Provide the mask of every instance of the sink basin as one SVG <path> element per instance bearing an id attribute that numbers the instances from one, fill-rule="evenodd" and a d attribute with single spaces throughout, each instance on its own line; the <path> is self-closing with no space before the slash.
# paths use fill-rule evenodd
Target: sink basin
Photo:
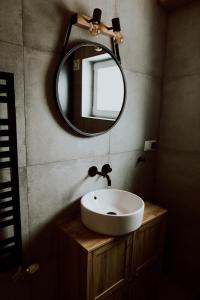
<path id="1" fill-rule="evenodd" d="M 144 208 L 144 203 L 142 199 L 138 196 L 132 193 L 126 191 L 114 189 L 102 189 L 86 193 L 81 199 L 81 219 L 84 225 L 91 230 L 103 234 L 116 236 L 126 234 L 133 231 L 137 229 L 141 226 L 143 218 Z"/>

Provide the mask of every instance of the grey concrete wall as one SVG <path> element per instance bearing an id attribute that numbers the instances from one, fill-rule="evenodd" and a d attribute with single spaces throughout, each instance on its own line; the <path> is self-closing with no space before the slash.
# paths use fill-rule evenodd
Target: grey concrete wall
<path id="1" fill-rule="evenodd" d="M 25 263 L 40 262 L 40 270 L 35 277 L 13 285 L 9 274 L 0 277 L 0 287 L 2 299 L 39 299 L 56 300 L 58 291 L 57 262 L 55 256 L 55 250 L 56 240 L 53 234 L 53 220 L 71 204 L 86 192 L 106 186 L 106 181 L 102 178 L 87 178 L 87 172 L 90 166 L 96 165 L 100 168 L 105 163 L 110 163 L 113 169 L 111 176 L 113 188 L 117 188 L 135 192 L 147 200 L 151 200 L 155 166 L 155 153 L 149 153 L 146 158 L 146 163 L 136 167 L 137 158 L 143 153 L 144 141 L 148 139 L 157 139 L 159 119 L 161 82 L 166 22 L 166 16 L 155 0 L 128 0 L 124 1 L 112 0 L 53 0 L 49 1 L 39 0 L 22 1 L 18 0 L 1 0 L 0 9 L 0 71 L 15 72 L 17 124 L 22 229 L 25 259 Z M 75 136 L 61 126 L 62 122 L 55 105 L 54 88 L 54 74 L 71 12 L 77 12 L 82 14 L 91 15 L 95 6 L 103 10 L 102 20 L 109 23 L 113 17 L 119 16 L 124 37 L 124 42 L 120 47 L 122 63 L 126 75 L 128 91 L 126 108 L 120 121 L 115 128 L 103 135 L 91 138 L 83 138 Z M 72 34 L 72 40 L 91 39 L 89 35 L 81 29 L 74 28 Z M 92 39 L 98 42 L 107 43 L 109 39 L 100 37 Z"/>
<path id="2" fill-rule="evenodd" d="M 200 244 L 200 149 L 200 37 L 200 3 L 197 1 L 192 4 L 171 13 L 169 23 L 165 69 L 164 91 L 161 118 L 160 141 L 160 148 L 158 160 L 158 164 L 156 188 L 156 197 L 158 202 L 169 209 L 169 240 L 168 265 L 171 275 L 175 275 L 186 288 L 190 285 L 197 294 L 200 294 L 199 283 L 200 261 L 199 262 Z"/>

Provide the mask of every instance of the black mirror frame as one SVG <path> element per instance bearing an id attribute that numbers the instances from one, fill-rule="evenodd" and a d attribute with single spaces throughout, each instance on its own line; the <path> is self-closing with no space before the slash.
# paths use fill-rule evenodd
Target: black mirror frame
<path id="1" fill-rule="evenodd" d="M 124 109 L 126 101 L 127 89 L 126 81 L 124 72 L 119 61 L 118 60 L 111 50 L 107 47 L 101 44 L 87 41 L 88 42 L 83 42 L 78 44 L 73 47 L 67 52 L 66 52 L 59 65 L 56 75 L 56 101 L 58 109 L 62 117 L 69 127 L 75 131 L 75 132 L 81 136 L 90 137 L 97 136 L 105 133 L 112 129 L 119 121 L 120 118 Z M 58 92 L 58 83 L 60 72 L 64 64 L 71 54 L 75 51 L 84 46 L 93 46 L 102 48 L 109 53 L 114 60 L 118 66 L 121 72 L 124 86 L 124 95 L 123 104 L 118 116 L 112 126 L 111 126 L 106 130 L 95 133 L 91 133 L 85 132 L 74 126 L 64 114 L 62 110 L 62 108 L 60 104 Z"/>

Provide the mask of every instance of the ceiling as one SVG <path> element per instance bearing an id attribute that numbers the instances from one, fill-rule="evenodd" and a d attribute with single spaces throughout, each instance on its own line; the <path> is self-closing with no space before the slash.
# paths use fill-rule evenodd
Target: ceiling
<path id="1" fill-rule="evenodd" d="M 198 0 L 158 0 L 158 1 L 163 7 L 171 9 L 182 6 L 189 3 L 196 1 L 200 1 Z"/>

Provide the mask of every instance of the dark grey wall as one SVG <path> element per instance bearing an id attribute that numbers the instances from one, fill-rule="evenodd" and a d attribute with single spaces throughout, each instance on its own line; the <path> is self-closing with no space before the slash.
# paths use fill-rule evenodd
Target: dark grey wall
<path id="1" fill-rule="evenodd" d="M 32 280 L 28 279 L 14 285 L 9 274 L 0 277 L 0 287 L 2 299 L 29 299 L 29 293 L 34 299 L 42 299 L 55 300 L 57 296 L 57 264 L 54 254 L 55 239 L 53 235 L 52 224 L 54 219 L 73 202 L 88 191 L 106 186 L 106 181 L 102 178 L 87 178 L 87 172 L 90 166 L 96 165 L 100 168 L 105 163 L 110 163 L 113 169 L 111 176 L 112 180 L 112 187 L 136 192 L 146 199 L 151 199 L 155 162 L 155 153 L 148 153 L 146 164 L 135 167 L 137 159 L 142 153 L 145 139 L 157 139 L 159 118 L 162 68 L 166 21 L 165 14 L 157 5 L 157 0 L 128 0 L 124 1 L 112 0 L 53 0 L 49 1 L 41 0 L 31 0 L 27 1 L 15 0 L 1 0 L 0 9 L 0 70 L 15 73 L 18 146 L 22 227 L 25 259 L 27 263 L 40 262 L 40 271 Z M 54 75 L 68 22 L 71 11 L 78 12 L 82 14 L 91 15 L 95 6 L 103 10 L 102 20 L 109 23 L 113 17 L 119 16 L 124 37 L 124 42 L 120 47 L 121 57 L 127 80 L 128 92 L 126 109 L 118 125 L 109 132 L 101 136 L 92 138 L 82 138 L 72 135 L 64 128 L 55 106 L 54 89 Z M 90 35 L 78 28 L 74 28 L 72 34 L 72 40 L 91 39 Z M 97 37 L 92 40 L 108 44 L 108 38 Z"/>
<path id="2" fill-rule="evenodd" d="M 191 287 L 200 295 L 199 281 L 200 265 L 199 255 L 200 251 L 200 144 L 200 2 L 194 2 L 194 3 L 177 10 L 170 14 L 167 44 L 167 49 L 165 67 L 165 73 L 163 102 L 161 115 L 160 148 L 158 162 L 156 193 L 156 197 L 158 202 L 169 209 L 169 253 L 168 267 L 170 268 L 171 274 L 176 276 L 185 288 Z"/>

